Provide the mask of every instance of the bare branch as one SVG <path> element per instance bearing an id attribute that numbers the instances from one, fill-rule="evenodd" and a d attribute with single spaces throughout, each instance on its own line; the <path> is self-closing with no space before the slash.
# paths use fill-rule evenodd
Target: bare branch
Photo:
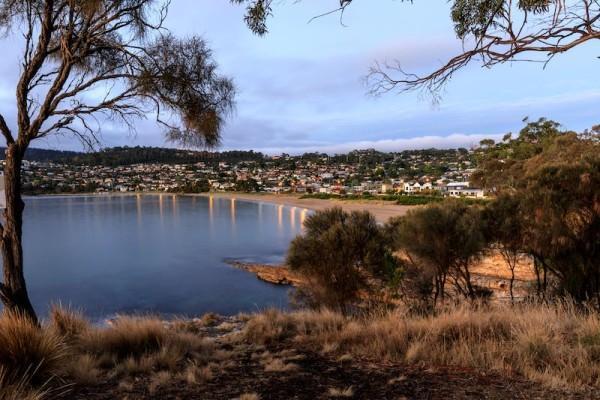
<path id="1" fill-rule="evenodd" d="M 417 90 L 423 90 L 437 97 L 443 88 L 458 71 L 475 61 L 479 62 L 481 66 L 488 68 L 507 62 L 539 62 L 545 67 L 556 55 L 566 52 L 589 41 L 600 39 L 600 3 L 596 0 L 583 0 L 548 2 L 539 1 L 537 7 L 527 8 L 510 0 L 503 0 L 498 2 L 499 7 L 489 11 L 489 14 L 473 15 L 474 11 L 461 9 L 465 3 L 456 1 L 453 10 L 453 17 L 459 37 L 463 39 L 463 44 L 472 43 L 462 52 L 431 73 L 423 75 L 405 73 L 399 63 L 382 65 L 377 63 L 371 68 L 366 80 L 371 94 L 380 94 L 395 90 L 402 92 Z M 549 7 L 554 3 L 554 9 Z M 534 13 L 537 18 L 531 18 Z"/>
<path id="2" fill-rule="evenodd" d="M 8 145 L 9 144 L 14 143 L 14 138 L 11 131 L 5 121 L 4 117 L 0 114 L 0 130 L 5 138 L 5 139 Z"/>

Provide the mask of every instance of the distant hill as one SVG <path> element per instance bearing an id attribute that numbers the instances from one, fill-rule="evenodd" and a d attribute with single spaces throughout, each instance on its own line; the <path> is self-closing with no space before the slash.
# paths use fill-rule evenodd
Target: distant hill
<path id="1" fill-rule="evenodd" d="M 83 155 L 84 153 L 72 151 L 66 151 L 45 149 L 33 148 L 28 148 L 25 154 L 25 159 L 29 161 L 50 162 L 65 162 L 75 157 Z M 0 160 L 4 160 L 6 147 L 0 147 Z"/>
<path id="2" fill-rule="evenodd" d="M 219 152 L 197 151 L 155 147 L 130 147 L 125 146 L 105 149 L 101 151 L 88 153 L 34 148 L 29 148 L 24 156 L 27 161 L 50 162 L 58 162 L 67 164 L 86 165 L 100 165 L 111 166 L 128 165 L 142 163 L 164 163 L 168 164 L 205 162 L 210 163 L 224 162 L 231 163 L 243 161 L 261 161 L 265 158 L 262 153 L 251 151 L 231 151 Z M 5 158 L 5 147 L 0 147 L 0 161 Z"/>
<path id="3" fill-rule="evenodd" d="M 224 162 L 231 163 L 243 161 L 261 161 L 265 158 L 262 153 L 251 151 L 231 151 L 219 152 L 197 151 L 176 149 L 155 147 L 130 147 L 125 146 L 105 149 L 101 151 L 92 153 L 80 153 L 73 156 L 68 162 L 75 164 L 116 166 L 143 163 L 190 164 L 188 163 L 206 162 L 211 163 Z"/>

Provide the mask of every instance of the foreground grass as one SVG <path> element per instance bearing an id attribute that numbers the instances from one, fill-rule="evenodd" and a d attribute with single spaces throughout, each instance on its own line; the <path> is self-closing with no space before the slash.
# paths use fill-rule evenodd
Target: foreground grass
<path id="1" fill-rule="evenodd" d="M 286 313 L 270 311 L 254 316 L 249 322 L 244 332 L 248 341 L 265 344 L 287 340 L 346 356 L 432 366 L 446 366 L 467 367 L 509 375 L 518 374 L 549 387 L 575 389 L 600 386 L 600 317 L 594 313 L 582 313 L 569 306 L 521 306 L 472 309 L 467 307 L 450 308 L 434 316 L 422 317 L 408 316 L 398 311 L 356 319 L 347 319 L 338 314 L 327 311 Z"/>
<path id="2" fill-rule="evenodd" d="M 342 365 L 359 365 L 361 361 L 398 363 L 404 365 L 418 365 L 426 368 L 457 367 L 501 374 L 507 377 L 521 376 L 550 388 L 576 391 L 600 387 L 600 319 L 597 314 L 578 311 L 569 306 L 530 306 L 513 307 L 454 307 L 441 311 L 434 316 L 411 316 L 398 311 L 378 313 L 352 318 L 328 311 L 302 311 L 287 313 L 271 310 L 249 316 L 242 330 L 217 339 L 204 336 L 197 326 L 214 326 L 217 316 L 209 315 L 194 323 L 183 321 L 169 324 L 150 318 L 121 317 L 104 328 L 94 327 L 76 312 L 55 308 L 46 324 L 38 328 L 19 315 L 7 313 L 0 316 L 0 400 L 41 400 L 77 386 L 84 387 L 114 382 L 114 390 L 126 392 L 143 382 L 145 393 L 154 394 L 165 388 L 203 387 L 240 360 L 240 354 L 250 352 L 252 357 L 245 359 L 267 374 L 293 375 L 301 372 L 302 349 L 322 354 Z M 353 397 L 355 381 L 343 386 L 329 387 L 327 397 Z M 256 394 L 239 391 L 236 396 L 243 398 L 258 398 Z"/>

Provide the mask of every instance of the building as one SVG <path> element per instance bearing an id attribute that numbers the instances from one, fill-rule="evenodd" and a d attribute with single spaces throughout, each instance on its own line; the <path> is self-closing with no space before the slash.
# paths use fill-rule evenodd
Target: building
<path id="1" fill-rule="evenodd" d="M 469 182 L 451 182 L 446 185 L 444 191 L 445 195 L 453 197 L 463 197 L 484 198 L 485 194 L 483 189 L 471 187 Z"/>

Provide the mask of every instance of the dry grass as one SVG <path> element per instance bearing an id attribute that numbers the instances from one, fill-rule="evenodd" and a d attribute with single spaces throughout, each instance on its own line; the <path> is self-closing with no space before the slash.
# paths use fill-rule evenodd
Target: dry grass
<path id="1" fill-rule="evenodd" d="M 148 390 L 152 395 L 156 392 L 158 388 L 167 386 L 172 380 L 172 374 L 168 371 L 160 371 L 152 376 L 148 389 Z"/>
<path id="2" fill-rule="evenodd" d="M 162 322 L 156 319 L 136 317 L 120 317 L 111 323 L 110 329 L 92 330 L 80 338 L 81 347 L 94 354 L 108 354 L 113 355 L 120 360 L 132 357 L 138 357 L 145 354 L 157 352 L 166 340 L 167 336 L 167 331 Z"/>
<path id="3" fill-rule="evenodd" d="M 568 305 L 556 306 L 532 306 L 515 307 L 503 306 L 483 308 L 456 307 L 445 310 L 435 316 L 421 317 L 406 315 L 398 311 L 355 319 L 346 319 L 332 312 L 306 312 L 286 313 L 270 311 L 257 315 L 249 321 L 245 331 L 246 340 L 258 343 L 267 343 L 287 339 L 322 349 L 326 353 L 334 353 L 343 358 L 355 357 L 415 364 L 456 366 L 478 368 L 506 374 L 518 373 L 548 386 L 573 389 L 600 385 L 600 318 L 598 314 L 581 312 Z"/>
<path id="4" fill-rule="evenodd" d="M 8 376 L 5 369 L 0 368 L 0 400 L 41 400 L 45 399 L 48 393 L 43 387 L 36 389 L 30 387 L 31 380 L 28 376 L 24 376 L 19 380 L 15 381 L 13 376 Z"/>
<path id="5" fill-rule="evenodd" d="M 286 372 L 295 371 L 299 369 L 299 365 L 292 363 L 288 363 L 283 360 L 279 358 L 273 358 L 264 361 L 263 363 L 265 372 Z"/>
<path id="6" fill-rule="evenodd" d="M 190 362 L 187 366 L 183 372 L 179 375 L 180 379 L 186 382 L 191 385 L 194 385 L 206 382 L 212 380 L 214 376 L 211 366 L 213 365 L 201 366 L 194 362 Z"/>
<path id="7" fill-rule="evenodd" d="M 93 327 L 79 312 L 57 307 L 52 308 L 48 324 L 38 327 L 21 315 L 5 312 L 0 315 L 0 400 L 36 400 L 44 398 L 48 394 L 43 389 L 54 377 L 66 382 L 86 385 L 93 384 L 110 377 L 118 377 L 121 383 L 120 388 L 126 391 L 137 380 L 132 378 L 142 375 L 150 377 L 149 390 L 155 391 L 166 383 L 174 374 L 184 370 L 182 379 L 190 383 L 200 383 L 212 379 L 212 369 L 217 365 L 213 361 L 225 363 L 232 353 L 216 350 L 213 341 L 184 329 L 169 329 L 159 320 L 151 318 L 131 317 L 119 317 L 106 328 Z"/>
<path id="8" fill-rule="evenodd" d="M 343 389 L 333 388 L 329 388 L 328 393 L 328 397 L 332 397 L 341 398 L 339 397 L 346 398 L 353 397 L 354 395 L 354 391 L 352 387 L 352 386 Z"/>
<path id="9" fill-rule="evenodd" d="M 51 306 L 49 326 L 56 334 L 68 340 L 72 340 L 89 331 L 91 326 L 80 311 L 68 308 L 63 308 L 60 304 Z"/>
<path id="10" fill-rule="evenodd" d="M 59 371 L 61 365 L 67 356 L 67 349 L 62 338 L 58 335 L 48 330 L 39 329 L 29 318 L 19 314 L 6 311 L 0 315 L 0 368 L 3 372 L 1 384 L 5 386 L 22 381 L 25 377 L 34 384 L 44 383 Z"/>
<path id="11" fill-rule="evenodd" d="M 241 395 L 240 396 L 237 400 L 260 400 L 261 398 L 261 396 L 256 393 L 245 393 Z"/>

